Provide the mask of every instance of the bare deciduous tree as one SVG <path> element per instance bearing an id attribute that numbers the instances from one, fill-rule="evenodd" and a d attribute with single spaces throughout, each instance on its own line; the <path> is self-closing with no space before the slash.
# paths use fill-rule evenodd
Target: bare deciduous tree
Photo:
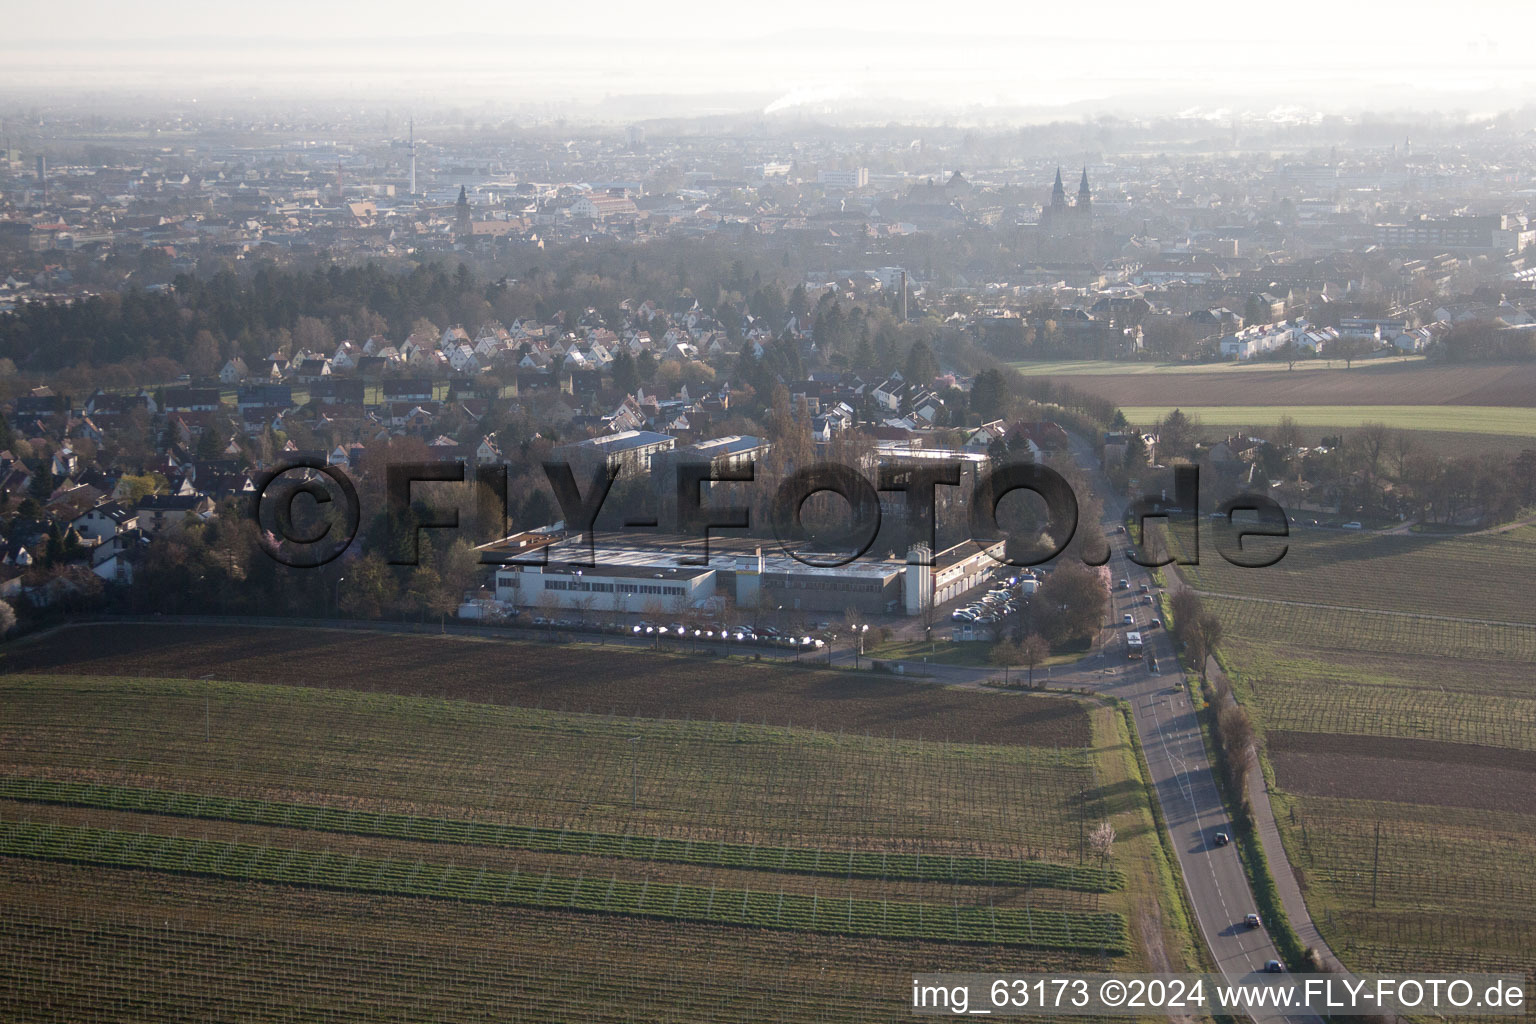
<path id="1" fill-rule="evenodd" d="M 1107 860 L 1111 852 L 1116 836 L 1116 831 L 1110 822 L 1105 820 L 1093 829 L 1088 836 L 1089 847 L 1103 862 Z"/>
<path id="2" fill-rule="evenodd" d="M 1046 661 L 1050 654 L 1050 646 L 1044 637 L 1036 633 L 1031 633 L 1019 643 L 1017 659 L 1019 664 L 1024 665 L 1028 672 L 1028 685 L 1033 688 L 1033 672 L 1035 668 Z"/>

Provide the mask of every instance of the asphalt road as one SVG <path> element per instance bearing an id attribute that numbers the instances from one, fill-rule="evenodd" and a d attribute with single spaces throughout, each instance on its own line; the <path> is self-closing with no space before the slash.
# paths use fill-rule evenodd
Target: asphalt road
<path id="1" fill-rule="evenodd" d="M 1130 536 L 1114 532 L 1122 520 L 1122 504 L 1113 498 L 1086 445 L 1076 451 L 1078 462 L 1090 473 L 1105 502 L 1105 520 L 1101 525 L 1109 537 L 1112 555 L 1109 565 L 1116 589 L 1121 579 L 1129 580 L 1129 590 L 1112 590 L 1111 621 L 1120 624 L 1125 613 L 1133 616 L 1134 626 L 1120 626 L 1118 634 L 1072 676 L 1055 680 L 1057 685 L 1083 685 L 1124 699 L 1133 707 L 1133 716 L 1200 931 L 1222 975 L 1234 982 L 1263 973 L 1267 961 L 1281 959 L 1265 928 L 1249 929 L 1242 920 L 1257 908 L 1235 845 L 1215 846 L 1214 835 L 1218 830 L 1233 834 L 1202 739 L 1194 707 L 1182 683 L 1174 644 L 1166 629 L 1148 630 L 1148 623 L 1161 612 L 1155 604 L 1146 604 L 1138 589 L 1145 583 L 1155 592 L 1149 571 L 1126 558 Z M 1133 630 L 1141 632 L 1145 644 L 1146 660 L 1130 660 L 1123 636 Z M 1254 1015 L 1255 1020 L 1317 1023 L 1316 1016 Z M 1154 656 L 1162 674 L 1153 674 L 1149 666 Z"/>

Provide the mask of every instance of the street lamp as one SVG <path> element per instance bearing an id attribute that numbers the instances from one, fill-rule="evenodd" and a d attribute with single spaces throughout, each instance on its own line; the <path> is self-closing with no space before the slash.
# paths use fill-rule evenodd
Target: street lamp
<path id="1" fill-rule="evenodd" d="M 335 587 L 335 602 L 336 614 L 339 616 L 340 611 L 339 606 L 339 597 L 340 585 L 345 579 L 344 575 L 337 579 Z"/>

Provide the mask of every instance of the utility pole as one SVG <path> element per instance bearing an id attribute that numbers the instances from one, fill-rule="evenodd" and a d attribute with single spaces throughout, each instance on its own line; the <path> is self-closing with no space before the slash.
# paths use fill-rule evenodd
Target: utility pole
<path id="1" fill-rule="evenodd" d="M 1086 803 L 1086 790 L 1080 790 L 1079 799 L 1079 862 L 1081 866 L 1084 862 L 1086 844 L 1085 827 Z"/>
<path id="2" fill-rule="evenodd" d="M 1381 829 L 1380 821 L 1378 819 L 1375 825 L 1375 839 L 1373 859 L 1372 907 L 1376 909 L 1377 903 L 1379 872 L 1379 860 Z"/>
<path id="3" fill-rule="evenodd" d="M 637 807 L 638 778 L 637 770 L 638 762 L 638 743 L 642 737 L 634 736 L 627 739 L 631 747 L 632 787 L 632 810 Z"/>

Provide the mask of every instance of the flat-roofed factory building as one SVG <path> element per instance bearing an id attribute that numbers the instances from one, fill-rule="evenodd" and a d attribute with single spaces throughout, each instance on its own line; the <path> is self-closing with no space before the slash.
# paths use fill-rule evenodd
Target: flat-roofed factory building
<path id="1" fill-rule="evenodd" d="M 495 599 L 509 607 L 576 610 L 606 613 L 681 613 L 693 609 L 721 612 L 728 601 L 744 611 L 842 613 L 851 608 L 865 615 L 916 614 L 982 583 L 1002 552 L 1001 541 L 982 549 L 969 541 L 939 553 L 930 567 L 895 558 L 861 558 L 840 566 L 809 565 L 785 553 L 778 545 L 750 539 L 712 537 L 707 564 L 692 564 L 702 558 L 702 545 L 697 537 L 654 537 L 645 544 L 597 542 L 590 554 L 580 537 L 566 537 L 536 549 L 520 541 L 509 552 L 526 564 L 504 565 L 495 572 Z M 591 561 L 590 567 L 571 564 Z"/>

